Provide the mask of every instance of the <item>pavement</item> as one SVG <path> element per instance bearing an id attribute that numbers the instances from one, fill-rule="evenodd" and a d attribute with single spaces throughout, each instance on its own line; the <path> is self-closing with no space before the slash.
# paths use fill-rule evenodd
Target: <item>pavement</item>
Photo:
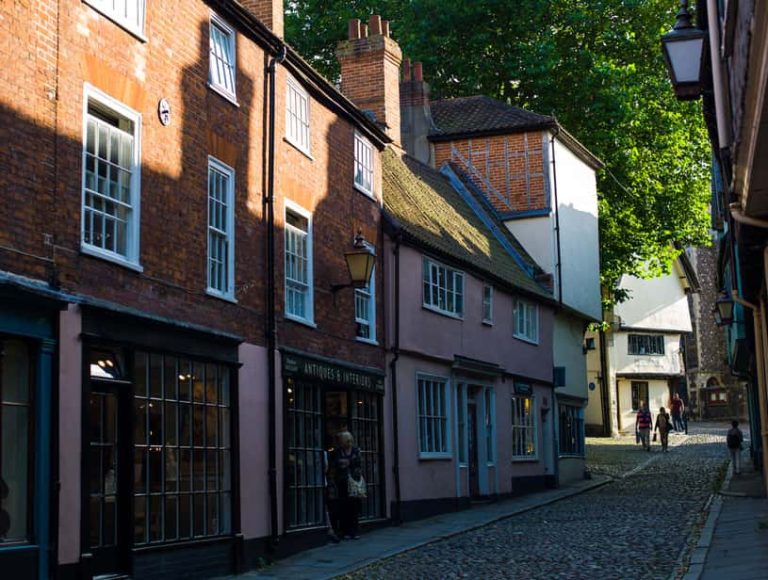
<path id="1" fill-rule="evenodd" d="M 503 519 L 512 517 L 597 488 L 611 482 L 612 478 L 602 475 L 596 475 L 590 480 L 579 481 L 556 489 L 547 490 L 497 502 L 476 506 L 471 509 L 446 514 L 371 531 L 359 541 L 346 541 L 305 551 L 282 560 L 265 569 L 253 571 L 237 576 L 238 580 L 249 578 L 266 578 L 300 580 L 323 580 L 345 575 L 381 560 L 483 527 Z"/>
<path id="2" fill-rule="evenodd" d="M 720 492 L 711 502 L 708 517 L 697 545 L 692 553 L 689 568 L 683 580 L 762 580 L 768 577 L 768 502 L 765 495 L 765 486 L 761 475 L 743 453 L 742 475 L 735 475 L 731 464 Z"/>

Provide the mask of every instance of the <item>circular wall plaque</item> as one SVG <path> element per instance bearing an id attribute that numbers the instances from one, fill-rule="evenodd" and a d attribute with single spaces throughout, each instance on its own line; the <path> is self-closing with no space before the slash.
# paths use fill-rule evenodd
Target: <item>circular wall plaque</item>
<path id="1" fill-rule="evenodd" d="M 171 118 L 171 108 L 169 103 L 166 98 L 162 98 L 158 104 L 158 116 L 160 121 L 163 126 L 169 125 Z"/>
<path id="2" fill-rule="evenodd" d="M 594 382 L 590 382 L 588 386 L 588 387 L 590 391 L 594 391 L 596 389 L 596 385 Z"/>

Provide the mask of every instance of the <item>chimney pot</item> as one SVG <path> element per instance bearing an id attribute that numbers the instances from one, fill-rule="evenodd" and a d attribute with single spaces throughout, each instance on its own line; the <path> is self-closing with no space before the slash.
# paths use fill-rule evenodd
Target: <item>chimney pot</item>
<path id="1" fill-rule="evenodd" d="M 382 35 L 382 21 L 380 15 L 371 15 L 369 19 L 369 23 L 370 35 L 373 36 Z"/>
<path id="2" fill-rule="evenodd" d="M 359 19 L 350 19 L 348 23 L 348 39 L 351 40 L 359 39 L 361 35 L 361 23 Z"/>
<path id="3" fill-rule="evenodd" d="M 411 63 L 410 58 L 406 58 L 404 59 L 403 68 L 403 80 L 406 81 L 410 81 L 411 79 Z"/>
<path id="4" fill-rule="evenodd" d="M 389 37 L 390 35 L 390 22 L 383 19 L 382 24 L 382 34 L 385 36 Z"/>
<path id="5" fill-rule="evenodd" d="M 419 82 L 423 81 L 423 64 L 420 62 L 418 62 L 413 64 L 413 80 Z"/>

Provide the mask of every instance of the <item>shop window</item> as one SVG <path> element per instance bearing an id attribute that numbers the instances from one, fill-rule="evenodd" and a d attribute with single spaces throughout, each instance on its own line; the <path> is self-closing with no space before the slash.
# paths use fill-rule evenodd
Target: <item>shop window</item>
<path id="1" fill-rule="evenodd" d="M 559 407 L 559 449 L 560 455 L 567 455 L 584 456 L 584 450 L 583 409 L 574 406 L 561 404 Z"/>
<path id="2" fill-rule="evenodd" d="M 418 377 L 418 411 L 420 454 L 421 458 L 442 457 L 450 457 L 450 440 L 448 414 L 447 380 L 431 377 Z"/>
<path id="3" fill-rule="evenodd" d="M 361 501 L 360 520 L 379 518 L 382 514 L 383 491 L 381 467 L 380 420 L 380 404 L 381 398 L 378 394 L 362 391 L 351 391 L 353 403 L 350 407 L 350 415 L 351 431 L 355 440 L 355 444 L 361 451 L 362 472 L 367 484 L 367 497 Z"/>
<path id="4" fill-rule="evenodd" d="M 231 444 L 231 371 L 227 366 L 190 360 L 183 358 L 137 352 L 135 358 L 135 394 L 133 404 L 134 426 L 133 480 L 134 502 L 134 544 L 143 545 L 231 534 L 232 529 Z"/>
<path id="5" fill-rule="evenodd" d="M 512 454 L 513 458 L 518 460 L 535 459 L 538 455 L 538 451 L 536 431 L 537 427 L 535 413 L 535 397 L 512 395 Z"/>
<path id="6" fill-rule="evenodd" d="M 641 403 L 645 403 L 647 409 L 649 406 L 649 391 L 647 382 L 635 381 L 631 381 L 631 402 L 633 411 L 639 411 Z"/>
<path id="7" fill-rule="evenodd" d="M 27 344 L 21 340 L 0 338 L 0 543 L 26 542 L 32 538 L 31 518 L 32 480 L 30 474 L 34 459 L 31 452 L 32 418 L 32 378 L 30 353 Z"/>

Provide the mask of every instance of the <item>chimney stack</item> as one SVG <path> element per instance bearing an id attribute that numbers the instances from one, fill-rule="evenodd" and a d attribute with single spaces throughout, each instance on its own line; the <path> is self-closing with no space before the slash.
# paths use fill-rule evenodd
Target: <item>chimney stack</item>
<path id="1" fill-rule="evenodd" d="M 423 79 L 423 64 L 419 62 L 411 64 L 410 59 L 406 58 L 403 71 L 403 80 L 400 86 L 401 124 L 401 132 L 403 147 L 408 154 L 422 162 L 429 165 L 434 165 L 431 145 L 428 140 L 428 136 L 433 127 L 430 106 L 430 87 Z"/>
<path id="2" fill-rule="evenodd" d="M 283 0 L 239 0 L 240 4 L 255 16 L 275 34 L 282 39 L 284 38 L 284 5 Z"/>
<path id="3" fill-rule="evenodd" d="M 340 42 L 337 47 L 336 54 L 341 66 L 341 91 L 361 109 L 373 112 L 377 121 L 398 146 L 400 145 L 400 120 L 399 69 L 402 59 L 402 54 L 398 45 L 389 35 L 390 29 L 388 21 L 383 21 L 379 15 L 371 15 L 367 26 L 356 19 L 350 20 L 348 26 L 348 40 Z"/>

